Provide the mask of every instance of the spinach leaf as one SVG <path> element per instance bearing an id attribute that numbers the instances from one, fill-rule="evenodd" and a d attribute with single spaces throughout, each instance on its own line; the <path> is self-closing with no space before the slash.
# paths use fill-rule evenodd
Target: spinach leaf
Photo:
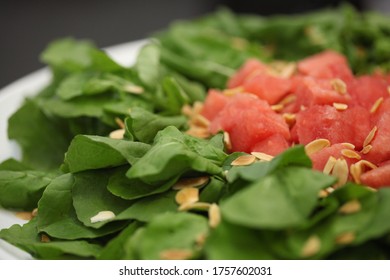
<path id="1" fill-rule="evenodd" d="M 74 173 L 77 172 L 86 170 L 113 167 L 128 164 L 128 163 L 133 164 L 137 161 L 149 150 L 150 146 L 147 144 L 125 140 L 113 139 L 106 137 L 99 136 L 77 135 L 72 141 L 65 156 L 65 168 Z"/>
<path id="2" fill-rule="evenodd" d="M 160 79 L 160 52 L 159 47 L 155 44 L 148 44 L 142 48 L 139 53 L 135 67 L 137 69 L 138 75 L 140 79 L 144 85 L 150 88 L 154 88 L 157 84 Z"/>

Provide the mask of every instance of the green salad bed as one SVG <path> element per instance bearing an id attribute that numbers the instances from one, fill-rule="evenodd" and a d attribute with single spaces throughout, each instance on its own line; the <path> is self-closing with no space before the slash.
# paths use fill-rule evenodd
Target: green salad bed
<path id="1" fill-rule="evenodd" d="M 390 259 L 390 188 L 382 188 L 376 191 L 351 181 L 325 196 L 319 196 L 320 192 L 334 186 L 337 178 L 312 169 L 312 163 L 303 146 L 297 145 L 268 161 L 260 160 L 248 165 L 231 164 L 245 153 L 228 153 L 223 132 L 202 140 L 186 133 L 189 127 L 187 116 L 181 112 L 184 106 L 203 102 L 209 88 L 224 89 L 228 80 L 247 59 L 256 58 L 266 61 L 280 60 L 295 61 L 327 49 L 338 51 L 346 56 L 355 74 L 390 71 L 390 19 L 375 13 L 359 13 L 349 6 L 304 15 L 263 17 L 252 15 L 236 15 L 225 8 L 197 20 L 177 22 L 155 35 L 139 52 L 135 66 L 122 67 L 91 42 L 66 38 L 50 43 L 40 58 L 50 67 L 53 76 L 51 83 L 34 97 L 28 99 L 9 120 L 8 136 L 19 143 L 23 152 L 22 160 L 8 159 L 0 164 L 0 204 L 3 208 L 31 212 L 31 220 L 23 225 L 15 225 L 0 231 L 0 238 L 26 251 L 38 259 L 346 259 Z"/>

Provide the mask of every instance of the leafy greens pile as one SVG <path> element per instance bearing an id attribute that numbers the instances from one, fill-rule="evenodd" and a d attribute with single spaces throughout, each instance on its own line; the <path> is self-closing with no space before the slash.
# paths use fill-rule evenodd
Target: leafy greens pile
<path id="1" fill-rule="evenodd" d="M 227 154 L 222 133 L 207 139 L 198 139 L 186 134 L 187 120 L 181 113 L 182 106 L 204 100 L 207 87 L 224 88 L 228 78 L 248 58 L 296 60 L 322 50 L 330 48 L 345 53 L 356 73 L 364 73 L 379 69 L 390 71 L 390 23 L 387 18 L 373 13 L 360 14 L 347 5 L 335 10 L 328 10 L 306 15 L 263 18 L 258 16 L 238 15 L 224 9 L 194 21 L 174 23 L 169 29 L 156 35 L 140 52 L 133 67 L 120 66 L 90 42 L 64 39 L 51 43 L 42 55 L 42 60 L 49 65 L 53 75 L 51 84 L 25 103 L 9 120 L 9 137 L 18 141 L 23 151 L 23 160 L 9 159 L 0 164 L 0 204 L 5 208 L 31 211 L 38 207 L 38 214 L 24 226 L 16 225 L 0 231 L 1 238 L 25 250 L 39 259 L 161 259 L 170 254 L 180 258 L 203 259 L 384 259 L 390 258 L 390 189 L 383 188 L 376 192 L 360 185 L 349 183 L 323 198 L 318 198 L 318 192 L 335 184 L 335 178 L 312 170 L 310 160 L 301 146 L 293 147 L 269 162 L 257 162 L 248 166 L 232 166 L 231 162 L 243 153 Z M 219 205 L 222 219 L 216 227 L 210 226 L 207 210 L 202 208 L 180 211 L 174 199 L 178 191 L 173 186 L 184 178 L 202 177 L 209 178 L 199 189 L 201 202 Z M 108 210 L 116 214 L 112 219 L 96 222 L 90 220 L 99 212 Z M 113 139 L 107 135 L 118 127 L 118 123 L 125 128 L 124 139 Z M 340 209 L 350 202 L 359 204 L 359 209 L 349 213 Z"/>

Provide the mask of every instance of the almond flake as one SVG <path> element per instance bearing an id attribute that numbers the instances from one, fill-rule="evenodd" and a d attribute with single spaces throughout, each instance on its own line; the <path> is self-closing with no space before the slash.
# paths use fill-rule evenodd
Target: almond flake
<path id="1" fill-rule="evenodd" d="M 383 99 L 385 98 L 381 97 L 377 99 L 373 105 L 370 110 L 370 113 L 375 113 L 383 102 L 385 100 Z"/>
<path id="2" fill-rule="evenodd" d="M 310 156 L 311 155 L 325 148 L 330 146 L 331 142 L 327 139 L 316 139 L 306 145 L 305 148 L 306 154 Z"/>
<path id="3" fill-rule="evenodd" d="M 294 102 L 297 98 L 295 94 L 291 94 L 289 95 L 288 95 L 282 99 L 279 103 L 279 104 L 284 105 L 290 104 L 290 103 Z"/>
<path id="4" fill-rule="evenodd" d="M 203 127 L 208 128 L 210 123 L 210 121 L 202 115 L 198 114 L 191 118 L 190 123 L 198 127 Z"/>
<path id="5" fill-rule="evenodd" d="M 326 174 L 330 174 L 337 161 L 333 156 L 330 156 L 327 161 L 323 169 L 323 173 Z"/>
<path id="6" fill-rule="evenodd" d="M 208 183 L 210 179 L 209 176 L 201 176 L 203 177 L 185 178 L 181 179 L 172 186 L 172 189 L 177 190 L 183 189 L 184 188 L 188 188 L 201 187 L 207 183 Z"/>
<path id="7" fill-rule="evenodd" d="M 305 258 L 313 256 L 319 252 L 321 248 L 321 241 L 319 237 L 315 235 L 313 235 L 309 237 L 303 246 L 300 255 Z"/>
<path id="8" fill-rule="evenodd" d="M 19 212 L 15 213 L 15 216 L 20 219 L 23 220 L 29 221 L 30 220 L 33 218 L 32 213 L 33 212 Z"/>
<path id="9" fill-rule="evenodd" d="M 203 103 L 199 101 L 197 101 L 193 103 L 193 113 L 196 114 L 200 114 L 203 108 Z"/>
<path id="10" fill-rule="evenodd" d="M 211 203 L 209 210 L 208 209 L 209 221 L 209 226 L 212 228 L 216 228 L 219 224 L 221 220 L 221 215 L 219 206 L 217 204 L 213 203 L 212 205 Z"/>
<path id="11" fill-rule="evenodd" d="M 284 106 L 283 104 L 276 104 L 274 105 L 273 106 L 272 104 L 271 109 L 276 112 L 281 112 L 279 111 L 283 110 Z"/>
<path id="12" fill-rule="evenodd" d="M 144 93 L 144 88 L 140 86 L 132 84 L 129 84 L 125 86 L 124 89 L 126 92 L 134 94 L 140 94 Z"/>
<path id="13" fill-rule="evenodd" d="M 338 178 L 338 182 L 334 185 L 334 188 L 337 188 L 343 185 L 348 181 L 349 171 L 347 161 L 344 159 L 337 159 L 337 160 L 332 170 L 331 175 L 332 175 Z"/>
<path id="14" fill-rule="evenodd" d="M 180 211 L 182 211 L 195 210 L 208 211 L 210 207 L 210 203 L 204 202 L 197 202 L 193 203 L 187 203 L 180 205 L 181 206 L 177 209 Z"/>
<path id="15" fill-rule="evenodd" d="M 270 161 L 275 157 L 273 156 L 265 153 L 259 152 L 251 152 L 251 155 L 255 156 L 258 159 L 262 161 Z"/>
<path id="16" fill-rule="evenodd" d="M 208 138 L 210 136 L 210 132 L 209 132 L 208 128 L 195 126 L 191 126 L 185 133 L 191 136 L 203 139 Z"/>
<path id="17" fill-rule="evenodd" d="M 361 203 L 357 200 L 351 200 L 342 205 L 339 209 L 339 213 L 346 214 L 352 214 L 360 211 L 361 209 Z"/>
<path id="18" fill-rule="evenodd" d="M 193 111 L 192 107 L 188 104 L 185 104 L 181 109 L 181 113 L 186 116 L 189 117 L 191 117 L 193 115 Z"/>
<path id="19" fill-rule="evenodd" d="M 285 121 L 289 126 L 290 127 L 291 127 L 295 124 L 296 120 L 296 115 L 291 113 L 285 113 L 282 115 Z"/>
<path id="20" fill-rule="evenodd" d="M 47 243 L 51 241 L 48 235 L 45 234 L 41 234 L 40 239 L 42 243 Z"/>
<path id="21" fill-rule="evenodd" d="M 32 217 L 36 217 L 38 214 L 38 208 L 34 208 L 32 212 L 31 213 Z"/>
<path id="22" fill-rule="evenodd" d="M 123 120 L 117 117 L 115 119 L 116 124 L 122 129 L 126 128 L 125 127 L 125 125 L 123 121 Z"/>
<path id="23" fill-rule="evenodd" d="M 364 146 L 362 150 L 361 151 L 362 154 L 366 154 L 371 150 L 373 146 L 369 144 L 369 145 Z"/>
<path id="24" fill-rule="evenodd" d="M 390 86 L 388 86 L 387 89 L 389 96 L 390 94 Z"/>
<path id="25" fill-rule="evenodd" d="M 354 233 L 352 232 L 348 232 L 341 234 L 337 236 L 335 242 L 338 244 L 342 245 L 346 245 L 352 243 L 355 239 L 356 237 Z"/>
<path id="26" fill-rule="evenodd" d="M 237 87 L 229 89 L 225 89 L 223 92 L 224 95 L 228 96 L 232 96 L 238 93 L 240 93 L 244 92 L 244 88 L 242 86 L 238 86 L 240 87 Z"/>
<path id="27" fill-rule="evenodd" d="M 279 72 L 279 77 L 284 78 L 289 78 L 294 75 L 297 69 L 297 67 L 296 63 L 292 62 L 291 63 L 287 63 Z"/>
<path id="28" fill-rule="evenodd" d="M 378 129 L 377 126 L 374 126 L 372 130 L 369 133 L 365 139 L 363 143 L 363 147 L 364 147 L 370 144 L 371 142 L 374 138 Z"/>
<path id="29" fill-rule="evenodd" d="M 348 158 L 355 159 L 361 160 L 361 156 L 355 151 L 348 149 L 342 149 L 341 152 L 342 155 Z"/>
<path id="30" fill-rule="evenodd" d="M 231 150 L 232 148 L 232 146 L 229 133 L 225 131 L 223 133 L 223 138 L 224 144 L 227 150 Z"/>
<path id="31" fill-rule="evenodd" d="M 340 144 L 346 148 L 353 150 L 355 149 L 355 145 L 351 143 L 345 142 Z"/>
<path id="32" fill-rule="evenodd" d="M 95 223 L 110 220 L 115 218 L 115 214 L 111 211 L 100 211 L 98 214 L 90 218 L 90 222 L 93 223 Z"/>
<path id="33" fill-rule="evenodd" d="M 367 171 L 368 168 L 369 170 L 377 168 L 378 167 L 374 164 L 366 160 L 361 160 L 351 165 L 350 170 L 352 177 L 356 183 L 361 183 L 361 182 L 360 178 L 362 173 Z"/>
<path id="34" fill-rule="evenodd" d="M 347 93 L 347 86 L 343 80 L 339 79 L 334 79 L 332 80 L 331 81 L 331 85 L 334 90 L 340 94 L 342 94 L 343 95 Z"/>
<path id="35" fill-rule="evenodd" d="M 182 188 L 182 189 L 178 191 L 175 197 L 176 202 L 180 205 L 187 204 L 189 204 L 197 202 L 199 199 L 199 188 L 187 187 L 186 188 Z"/>
<path id="36" fill-rule="evenodd" d="M 320 198 L 324 198 L 328 196 L 330 194 L 325 190 L 320 190 L 318 194 L 319 199 Z"/>
<path id="37" fill-rule="evenodd" d="M 163 260 L 185 260 L 191 258 L 193 254 L 193 252 L 189 250 L 183 249 L 169 249 L 171 250 L 162 251 L 160 254 L 160 259 Z"/>
<path id="38" fill-rule="evenodd" d="M 122 139 L 124 138 L 125 130 L 126 129 L 120 129 L 112 131 L 109 135 L 109 138 L 116 139 Z"/>
<path id="39" fill-rule="evenodd" d="M 343 111 L 347 109 L 348 107 L 348 105 L 343 103 L 333 103 L 333 107 L 337 109 L 339 111 Z"/>
<path id="40" fill-rule="evenodd" d="M 255 162 L 256 158 L 254 155 L 242 155 L 244 156 L 239 156 L 239 157 L 232 161 L 231 165 L 234 166 L 238 166 L 249 165 Z"/>

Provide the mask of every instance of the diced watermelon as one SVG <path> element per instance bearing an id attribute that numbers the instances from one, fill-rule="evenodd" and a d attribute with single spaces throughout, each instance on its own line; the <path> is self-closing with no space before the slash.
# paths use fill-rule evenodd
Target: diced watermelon
<path id="1" fill-rule="evenodd" d="M 364 140 L 371 129 L 370 114 L 367 109 L 360 107 L 349 108 L 344 111 L 338 111 L 333 106 L 323 105 L 324 106 L 315 105 L 297 114 L 296 119 L 296 126 L 299 142 L 302 144 L 306 144 L 316 139 L 323 138 L 328 139 L 333 144 L 346 142 L 351 143 L 358 149 L 362 148 Z"/>
<path id="2" fill-rule="evenodd" d="M 289 148 L 290 144 L 285 138 L 283 135 L 276 133 L 272 135 L 257 143 L 252 147 L 251 152 L 262 152 L 271 155 L 275 156 L 279 154 L 288 148 Z"/>
<path id="3" fill-rule="evenodd" d="M 373 105 L 379 98 L 383 97 L 384 99 L 389 97 L 388 88 L 389 84 L 383 77 L 371 75 L 372 76 L 364 75 L 366 76 L 361 76 L 353 80 L 348 83 L 348 90 L 353 99 L 353 103 L 364 107 L 370 110 Z"/>
<path id="4" fill-rule="evenodd" d="M 295 104 L 295 111 L 300 110 L 301 106 L 308 107 L 315 105 L 331 105 L 334 103 L 343 103 L 348 104 L 351 98 L 348 93 L 342 94 L 338 92 L 333 88 L 332 84 L 332 80 L 316 79 L 312 77 L 306 77 L 301 80 L 301 84 L 296 90 L 296 94 L 297 98 Z"/>
<path id="5" fill-rule="evenodd" d="M 204 104 L 201 113 L 203 116 L 210 120 L 214 119 L 217 114 L 224 108 L 227 103 L 229 99 L 227 96 L 223 95 L 220 91 L 213 89 L 212 89 L 208 91 L 208 94 L 204 102 Z"/>
<path id="6" fill-rule="evenodd" d="M 302 60 L 298 63 L 298 71 L 303 74 L 317 78 L 326 79 L 339 78 L 346 81 L 354 77 L 349 67 L 347 60 L 344 56 L 334 51 L 329 50 L 309 57 Z"/>
<path id="7" fill-rule="evenodd" d="M 383 187 L 390 187 L 390 164 L 387 164 L 371 170 L 362 174 L 360 178 L 362 184 L 368 185 L 368 186 L 376 188 Z"/>
<path id="8" fill-rule="evenodd" d="M 379 108 L 378 114 L 375 118 L 375 124 L 377 128 L 376 134 L 374 138 L 371 142 L 372 148 L 365 156 L 365 160 L 366 159 L 374 163 L 378 164 L 385 161 L 390 160 L 390 99 L 385 100 Z"/>
<path id="9" fill-rule="evenodd" d="M 310 157 L 313 163 L 313 168 L 317 170 L 322 171 L 324 168 L 328 160 L 331 156 L 335 158 L 335 159 L 344 158 L 347 162 L 348 166 L 358 161 L 358 159 L 351 158 L 345 157 L 341 154 L 342 150 L 347 149 L 345 145 L 341 144 L 334 144 L 310 155 Z"/>
<path id="10" fill-rule="evenodd" d="M 228 84 L 228 88 L 234 88 L 240 86 L 244 83 L 246 79 L 258 74 L 267 72 L 267 66 L 263 63 L 260 61 L 256 59 L 250 59 L 245 62 L 245 63 L 229 80 L 227 86 Z"/>
<path id="11" fill-rule="evenodd" d="M 290 135 L 289 129 L 283 118 L 271 109 L 267 102 L 264 101 L 251 94 L 235 94 L 223 109 L 212 121 L 210 125 L 210 129 L 211 133 L 216 133 L 221 130 L 228 131 L 232 145 L 232 151 L 237 151 L 250 152 L 255 145 L 273 134 L 281 134 L 284 138 L 289 139 Z"/>
<path id="12" fill-rule="evenodd" d="M 290 91 L 291 87 L 291 81 L 288 79 L 276 77 L 268 74 L 257 74 L 250 78 L 246 79 L 243 85 L 245 91 L 247 92 L 256 94 L 259 98 L 265 100 L 272 105 L 276 103 L 280 100 Z"/>

